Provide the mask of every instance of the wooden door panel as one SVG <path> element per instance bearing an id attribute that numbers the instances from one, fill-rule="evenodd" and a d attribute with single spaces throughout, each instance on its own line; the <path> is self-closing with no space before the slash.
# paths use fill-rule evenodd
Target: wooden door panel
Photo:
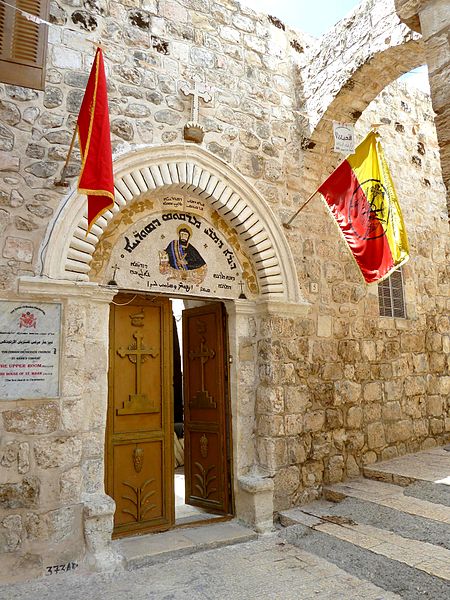
<path id="1" fill-rule="evenodd" d="M 209 508 L 216 508 L 220 510 L 223 504 L 221 493 L 223 489 L 223 483 L 224 475 L 221 461 L 219 459 L 222 453 L 220 448 L 221 442 L 219 432 L 206 431 L 202 429 L 195 431 L 191 427 L 190 436 L 190 455 L 191 477 L 187 479 L 189 487 L 187 497 L 200 503 L 207 502 Z"/>
<path id="2" fill-rule="evenodd" d="M 117 306 L 116 311 L 116 323 L 114 333 L 115 362 L 116 366 L 114 373 L 114 433 L 162 430 L 162 384 L 161 351 L 163 310 L 161 306 L 145 306 L 138 310 L 136 306 Z M 132 319 L 140 325 L 132 326 Z"/>
<path id="3" fill-rule="evenodd" d="M 111 306 L 110 340 L 109 405 L 108 409 L 106 489 L 116 502 L 114 536 L 158 529 L 167 529 L 174 522 L 173 491 L 173 462 L 171 340 L 172 315 L 169 300 L 164 299 L 152 300 L 141 299 L 130 303 L 129 298 L 121 296 L 117 305 Z"/>
<path id="4" fill-rule="evenodd" d="M 186 503 L 224 514 L 228 513 L 230 509 L 227 456 L 227 422 L 226 418 L 227 388 L 227 366 L 225 326 L 225 311 L 221 302 L 183 311 L 183 342 L 185 423 L 185 463 Z"/>
<path id="5" fill-rule="evenodd" d="M 164 517 L 163 510 L 163 439 L 149 442 L 115 444 L 114 449 L 114 497 L 116 501 L 115 528 L 128 524 L 151 522 Z"/>

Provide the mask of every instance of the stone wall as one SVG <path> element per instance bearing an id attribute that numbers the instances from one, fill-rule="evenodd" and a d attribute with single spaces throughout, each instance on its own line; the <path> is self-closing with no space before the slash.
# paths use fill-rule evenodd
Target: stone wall
<path id="1" fill-rule="evenodd" d="M 372 123 L 382 123 L 379 129 L 404 215 L 411 248 L 411 260 L 403 267 L 407 319 L 379 318 L 377 290 L 362 283 L 357 268 L 320 199 L 316 197 L 294 222 L 295 230 L 288 234 L 295 257 L 302 289 L 311 304 L 307 318 L 264 318 L 255 337 L 259 370 L 256 410 L 257 419 L 259 460 L 274 477 L 276 511 L 320 496 L 322 485 L 358 475 L 366 464 L 445 443 L 450 437 L 449 321 L 448 270 L 450 247 L 438 148 L 429 98 L 425 94 L 408 90 L 403 84 L 393 83 L 369 106 L 358 121 L 358 132 L 362 137 Z M 311 293 L 311 283 L 318 284 L 318 294 Z"/>
<path id="2" fill-rule="evenodd" d="M 114 563 L 108 545 L 113 507 L 103 495 L 103 451 L 107 365 L 108 296 L 73 283 L 62 286 L 41 279 L 18 282 L 20 276 L 40 276 L 48 224 L 60 209 L 60 202 L 74 193 L 77 151 L 69 169 L 70 190 L 55 188 L 66 154 L 95 51 L 86 38 L 104 40 L 114 157 L 143 146 L 181 143 L 184 124 L 190 120 L 190 102 L 179 90 L 180 83 L 198 77 L 216 88 L 213 104 L 201 105 L 200 120 L 206 131 L 203 147 L 242 174 L 262 195 L 280 223 L 321 183 L 320 174 L 338 160 L 326 144 L 317 149 L 308 137 L 320 113 L 308 116 L 302 77 L 315 50 L 313 40 L 230 0 L 153 0 L 52 2 L 46 89 L 44 93 L 0 84 L 0 284 L 3 297 L 62 301 L 64 310 L 63 329 L 62 395 L 58 400 L 3 402 L 1 408 L 0 552 L 5 573 L 28 563 L 31 575 L 43 573 L 46 566 L 85 557 L 92 567 Z M 366 288 L 319 197 L 312 201 L 286 234 L 294 257 L 301 294 L 308 302 L 299 308 L 256 305 L 254 314 L 240 313 L 235 326 L 233 423 L 236 440 L 246 458 L 239 457 L 237 477 L 248 475 L 246 493 L 253 493 L 251 474 L 258 473 L 273 479 L 276 510 L 319 496 L 322 484 L 358 474 L 364 464 L 444 442 L 450 438 L 448 353 L 449 335 L 448 259 L 450 251 L 439 155 L 429 98 L 393 84 L 358 119 L 360 139 L 373 121 L 379 123 L 410 238 L 412 259 L 404 268 L 408 319 L 379 318 L 376 288 Z M 102 363 L 93 368 L 93 353 Z"/>
<path id="3" fill-rule="evenodd" d="M 63 316 L 60 396 L 55 399 L 2 401 L 0 428 L 0 553 L 1 557 L 0 580 L 23 579 L 48 573 L 47 567 L 88 563 L 93 567 L 109 550 L 95 531 L 91 531 L 93 522 L 105 521 L 104 530 L 111 530 L 114 503 L 103 494 L 104 464 L 104 444 L 107 388 L 108 346 L 107 330 L 103 326 L 109 319 L 109 304 L 113 294 L 109 291 L 99 291 L 96 285 L 52 284 L 30 281 L 21 283 L 20 295 L 22 299 L 61 302 Z M 86 553 L 86 546 L 97 544 L 96 558 Z"/>
<path id="4" fill-rule="evenodd" d="M 440 157 L 443 173 L 443 177 L 447 190 L 447 209 L 450 216 L 450 141 L 449 137 L 450 123 L 450 109 L 448 101 L 449 94 L 450 46 L 449 38 L 450 26 L 450 8 L 447 0 L 394 0 L 398 16 L 410 27 L 423 35 L 424 51 L 428 68 L 431 92 L 440 149 Z"/>

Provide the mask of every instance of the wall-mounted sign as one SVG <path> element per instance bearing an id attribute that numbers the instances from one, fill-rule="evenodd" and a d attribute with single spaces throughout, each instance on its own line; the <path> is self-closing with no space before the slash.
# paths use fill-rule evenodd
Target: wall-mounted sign
<path id="1" fill-rule="evenodd" d="M 336 122 L 333 122 L 334 146 L 334 151 L 340 153 L 346 154 L 347 155 L 355 153 L 355 134 L 354 127 L 352 124 Z"/>
<path id="2" fill-rule="evenodd" d="M 144 289 L 148 291 L 222 298 L 237 298 L 242 291 L 242 269 L 233 250 L 224 237 L 213 225 L 203 218 L 197 208 L 198 213 L 172 210 L 155 213 L 136 222 L 118 238 L 109 262 L 111 270 L 115 268 L 115 279 L 119 287 L 127 289 Z M 176 197 L 171 197 L 163 200 L 167 203 L 176 204 Z"/>
<path id="3" fill-rule="evenodd" d="M 61 305 L 54 303 L 44 303 L 0 301 L 0 400 L 39 398 L 52 398 L 59 396 L 59 365 L 60 343 Z"/>

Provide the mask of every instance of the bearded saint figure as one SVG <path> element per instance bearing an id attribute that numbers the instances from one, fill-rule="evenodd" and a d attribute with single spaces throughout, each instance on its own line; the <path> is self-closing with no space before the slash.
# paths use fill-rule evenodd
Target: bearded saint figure
<path id="1" fill-rule="evenodd" d="M 185 225 L 180 225 L 177 229 L 178 239 L 170 242 L 164 251 L 159 251 L 160 265 L 160 274 L 169 275 L 169 279 L 175 279 L 182 280 L 197 285 L 203 282 L 207 271 L 207 266 L 205 261 L 195 247 L 189 243 L 192 233 L 191 227 Z"/>

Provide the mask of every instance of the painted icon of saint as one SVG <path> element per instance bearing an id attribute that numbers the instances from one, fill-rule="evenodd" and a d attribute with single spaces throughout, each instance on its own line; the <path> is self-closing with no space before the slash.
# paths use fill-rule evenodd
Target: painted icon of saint
<path id="1" fill-rule="evenodd" d="M 205 261 L 197 250 L 190 242 L 192 235 L 192 229 L 187 225 L 182 224 L 177 229 L 178 239 L 172 240 L 167 246 L 164 251 L 159 251 L 160 263 L 160 272 L 164 274 L 168 274 L 171 278 L 188 280 L 198 284 L 202 282 L 206 274 L 207 266 Z"/>

